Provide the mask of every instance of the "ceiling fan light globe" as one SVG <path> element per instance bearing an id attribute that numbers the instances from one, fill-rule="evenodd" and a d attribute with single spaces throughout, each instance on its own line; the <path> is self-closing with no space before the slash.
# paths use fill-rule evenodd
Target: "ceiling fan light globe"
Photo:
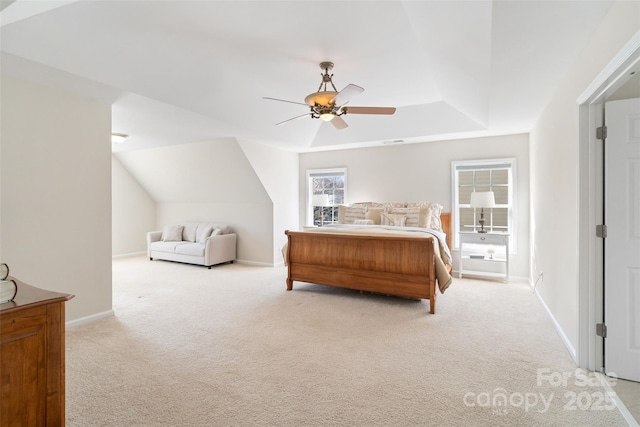
<path id="1" fill-rule="evenodd" d="M 316 105 L 327 107 L 331 105 L 331 101 L 335 96 L 338 92 L 328 91 L 321 91 L 319 92 L 315 92 L 309 95 L 305 99 L 305 103 L 312 107 Z"/>
<path id="2" fill-rule="evenodd" d="M 324 114 L 320 114 L 319 118 L 324 121 L 327 122 L 331 121 L 334 117 L 335 115 L 332 113 L 322 113 Z"/>

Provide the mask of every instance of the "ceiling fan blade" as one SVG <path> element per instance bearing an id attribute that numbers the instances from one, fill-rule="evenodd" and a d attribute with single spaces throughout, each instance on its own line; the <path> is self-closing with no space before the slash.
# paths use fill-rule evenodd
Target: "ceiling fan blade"
<path id="1" fill-rule="evenodd" d="M 276 123 L 276 126 L 281 125 L 290 121 L 305 117 L 309 117 L 311 113 L 305 113 L 305 114 L 288 119 L 278 123 Z"/>
<path id="2" fill-rule="evenodd" d="M 337 93 L 331 101 L 331 103 L 339 106 L 344 104 L 349 101 L 352 97 L 357 95 L 363 92 L 364 90 L 363 88 L 353 84 L 348 84 L 344 89 Z"/>
<path id="3" fill-rule="evenodd" d="M 356 107 L 352 106 L 346 107 L 346 106 L 341 109 L 348 114 L 372 114 L 387 115 L 391 115 L 395 113 L 396 109 L 395 107 Z"/>
<path id="4" fill-rule="evenodd" d="M 291 103 L 301 105 L 306 106 L 308 105 L 303 103 L 292 101 L 291 101 L 280 99 L 269 97 L 263 97 L 263 99 L 272 100 L 283 102 Z"/>
<path id="5" fill-rule="evenodd" d="M 337 130 L 341 130 L 347 127 L 348 127 L 348 125 L 342 118 L 338 116 L 334 116 L 334 117 L 330 122 Z"/>

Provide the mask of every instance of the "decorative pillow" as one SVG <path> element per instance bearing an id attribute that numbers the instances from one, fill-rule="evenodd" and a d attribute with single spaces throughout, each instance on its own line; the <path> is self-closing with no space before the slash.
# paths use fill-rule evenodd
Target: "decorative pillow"
<path id="1" fill-rule="evenodd" d="M 405 226 L 406 220 L 408 219 L 406 215 L 386 213 L 381 213 L 381 225 L 401 226 Z"/>
<path id="2" fill-rule="evenodd" d="M 432 228 L 431 224 L 432 222 L 432 213 L 433 209 L 429 206 L 424 206 L 420 208 L 419 215 L 419 225 L 417 226 L 424 228 Z"/>
<path id="3" fill-rule="evenodd" d="M 385 202 L 384 204 L 383 202 L 383 206 L 390 209 L 393 208 L 402 208 L 407 207 L 407 206 L 406 202 Z"/>
<path id="4" fill-rule="evenodd" d="M 219 228 L 214 228 L 211 234 L 211 236 L 214 236 L 223 234 L 223 230 Z"/>
<path id="5" fill-rule="evenodd" d="M 355 220 L 354 223 L 356 225 L 375 225 L 373 220 L 367 219 L 361 219 L 363 220 L 358 219 L 360 220 Z"/>
<path id="6" fill-rule="evenodd" d="M 163 230 L 162 237 L 162 241 L 182 241 L 182 238 L 184 226 L 178 225 L 174 226 L 165 226 Z"/>
<path id="7" fill-rule="evenodd" d="M 189 224 L 185 224 L 183 231 L 182 238 L 183 241 L 195 242 L 196 240 L 196 235 L 197 223 L 187 223 Z"/>
<path id="8" fill-rule="evenodd" d="M 419 225 L 420 207 L 409 207 L 407 208 L 391 208 L 389 213 L 393 214 L 397 214 L 406 215 L 406 227 L 418 227 Z"/>
<path id="9" fill-rule="evenodd" d="M 443 231 L 441 223 L 440 216 L 436 216 L 432 214 L 430 218 L 430 224 L 429 228 L 433 229 L 434 230 Z"/>
<path id="10" fill-rule="evenodd" d="M 368 207 L 365 214 L 365 219 L 373 221 L 373 224 L 380 225 L 381 223 L 381 214 L 385 212 L 385 208 L 377 207 Z"/>
<path id="11" fill-rule="evenodd" d="M 430 207 L 432 211 L 431 210 L 430 223 L 428 227 L 432 229 L 442 231 L 442 228 L 440 219 L 440 215 L 442 211 L 443 206 L 437 203 L 431 202 L 408 202 L 406 206 L 413 207 Z"/>
<path id="12" fill-rule="evenodd" d="M 355 220 L 361 219 L 365 219 L 366 206 L 352 206 L 340 205 L 338 208 L 338 223 L 343 224 L 353 224 Z"/>
<path id="13" fill-rule="evenodd" d="M 204 244 L 205 243 L 207 238 L 212 234 L 213 228 L 212 226 L 209 226 L 204 229 L 204 231 L 200 234 L 199 238 L 198 243 Z"/>

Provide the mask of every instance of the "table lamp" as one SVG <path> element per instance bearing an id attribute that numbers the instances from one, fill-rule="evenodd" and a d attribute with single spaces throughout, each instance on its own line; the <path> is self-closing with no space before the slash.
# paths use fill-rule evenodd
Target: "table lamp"
<path id="1" fill-rule="evenodd" d="M 484 208 L 491 208 L 495 206 L 494 192 L 489 191 L 487 192 L 472 192 L 470 202 L 470 206 L 473 208 L 480 208 L 481 210 L 479 222 L 482 228 L 477 233 L 488 233 L 484 228 L 485 219 L 484 218 Z"/>
<path id="2" fill-rule="evenodd" d="M 329 195 L 327 194 L 316 194 L 312 196 L 312 205 L 315 206 L 320 207 L 320 226 L 324 225 L 323 224 L 323 213 L 324 207 L 330 206 L 329 199 Z"/>

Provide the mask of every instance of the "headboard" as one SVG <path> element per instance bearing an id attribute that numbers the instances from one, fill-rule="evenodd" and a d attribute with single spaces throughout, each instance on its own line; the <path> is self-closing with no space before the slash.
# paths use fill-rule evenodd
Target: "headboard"
<path id="1" fill-rule="evenodd" d="M 441 223 L 443 231 L 446 235 L 446 242 L 448 247 L 450 251 L 453 250 L 452 245 L 452 226 L 451 219 L 452 221 L 452 216 L 451 212 L 442 212 L 440 215 Z"/>

